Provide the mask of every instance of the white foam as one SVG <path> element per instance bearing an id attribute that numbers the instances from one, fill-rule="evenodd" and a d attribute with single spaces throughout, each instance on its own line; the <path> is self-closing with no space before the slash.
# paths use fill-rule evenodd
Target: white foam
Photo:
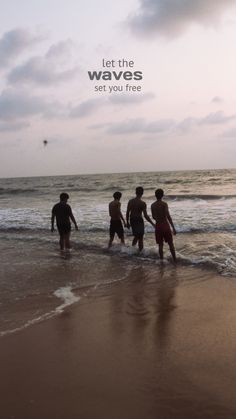
<path id="1" fill-rule="evenodd" d="M 68 287 L 62 287 L 56 290 L 53 294 L 58 298 L 63 300 L 63 304 L 56 308 L 56 312 L 61 312 L 63 311 L 65 307 L 69 306 L 80 300 L 80 297 L 75 295 L 72 291 L 72 287 L 70 286 L 66 286 Z"/>
<path id="2" fill-rule="evenodd" d="M 14 329 L 7 330 L 0 332 L 0 337 L 18 332 L 32 325 L 42 322 L 43 320 L 47 320 L 54 316 L 55 315 L 55 311 L 51 311 L 31 320 L 29 320 L 24 324 Z"/>
<path id="3" fill-rule="evenodd" d="M 49 319 L 53 317 L 59 313 L 63 312 L 64 308 L 71 305 L 80 300 L 80 297 L 75 295 L 72 291 L 72 286 L 67 286 L 69 287 L 62 287 L 56 290 L 53 294 L 58 298 L 63 300 L 63 304 L 62 304 L 55 309 L 51 311 L 33 319 L 29 320 L 24 324 L 23 325 L 16 328 L 15 329 L 7 330 L 0 332 L 0 337 L 20 331 L 27 328 L 28 327 L 41 322 Z"/>

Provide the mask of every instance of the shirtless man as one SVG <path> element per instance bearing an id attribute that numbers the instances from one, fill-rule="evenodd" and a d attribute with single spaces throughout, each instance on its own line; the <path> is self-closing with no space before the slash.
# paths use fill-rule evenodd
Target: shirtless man
<path id="1" fill-rule="evenodd" d="M 121 192 L 116 191 L 113 195 L 114 200 L 113 201 L 109 203 L 109 214 L 111 218 L 110 223 L 110 239 L 108 245 L 109 249 L 112 245 L 112 243 L 114 239 L 115 234 L 117 234 L 123 245 L 125 244 L 124 239 L 124 231 L 121 220 L 123 221 L 124 227 L 126 227 L 126 224 L 123 216 L 121 212 L 121 205 L 120 200 L 122 195 Z"/>
<path id="2" fill-rule="evenodd" d="M 128 203 L 126 215 L 127 225 L 128 229 L 131 226 L 134 238 L 132 244 L 133 247 L 138 243 L 139 250 L 141 251 L 143 248 L 144 224 L 142 213 L 145 219 L 151 224 L 155 227 L 155 225 L 150 218 L 147 213 L 146 207 L 146 203 L 141 199 L 144 191 L 142 187 L 136 187 L 136 197 L 130 200 Z"/>
<path id="3" fill-rule="evenodd" d="M 176 235 L 176 231 L 171 217 L 168 208 L 168 204 L 161 200 L 165 192 L 161 189 L 157 189 L 155 192 L 156 200 L 151 206 L 152 217 L 155 219 L 156 223 L 155 229 L 156 241 L 159 247 L 159 251 L 160 259 L 163 260 L 163 250 L 164 240 L 168 243 L 171 254 L 173 258 L 174 262 L 176 262 L 176 257 L 175 250 L 173 242 L 173 238 L 170 226 L 171 225 L 174 235 Z"/>
<path id="4" fill-rule="evenodd" d="M 51 231 L 54 232 L 54 221 L 56 217 L 57 228 L 60 236 L 59 245 L 61 250 L 67 249 L 66 250 L 71 248 L 70 242 L 70 238 L 71 226 L 70 219 L 74 224 L 77 231 L 78 227 L 70 206 L 66 203 L 70 196 L 66 193 L 60 193 L 60 202 L 54 205 L 52 209 L 51 224 Z"/>

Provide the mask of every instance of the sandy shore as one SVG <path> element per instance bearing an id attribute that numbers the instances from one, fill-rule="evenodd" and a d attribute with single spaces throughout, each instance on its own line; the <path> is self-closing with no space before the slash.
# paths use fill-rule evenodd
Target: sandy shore
<path id="1" fill-rule="evenodd" d="M 144 419 L 209 419 L 236 419 L 236 402 L 235 393 L 236 371 L 235 355 L 236 351 L 236 287 L 233 280 L 209 276 L 208 280 L 178 285 L 177 281 L 146 284 L 140 280 L 121 283 L 82 300 L 55 318 L 38 324 L 12 335 L 2 337 L 0 341 L 1 395 L 0 419 Z"/>

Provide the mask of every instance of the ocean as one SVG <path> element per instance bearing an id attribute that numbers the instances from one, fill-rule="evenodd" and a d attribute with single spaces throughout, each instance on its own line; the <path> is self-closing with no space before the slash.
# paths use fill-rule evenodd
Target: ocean
<path id="1" fill-rule="evenodd" d="M 172 286 L 178 282 L 189 284 L 194 282 L 207 280 L 214 272 L 220 280 L 224 276 L 230 281 L 236 280 L 236 170 L 203 170 L 201 171 L 181 171 L 63 176 L 0 179 L 1 206 L 0 211 L 0 249 L 1 253 L 0 276 L 0 336 L 15 332 L 63 312 L 72 304 L 80 304 L 88 298 L 99 298 L 105 293 L 109 293 L 121 282 L 144 281 L 148 287 L 159 286 L 155 283 L 157 272 L 161 273 L 161 278 Z M 164 199 L 168 203 L 170 212 L 177 231 L 175 243 L 178 262 L 176 267 L 172 263 L 167 245 L 164 249 L 164 264 L 160 263 L 152 225 L 145 222 L 144 250 L 141 254 L 131 246 L 132 236 L 129 230 L 125 230 L 126 246 L 122 248 L 116 238 L 112 248 L 108 251 L 109 227 L 108 204 L 112 199 L 113 193 L 117 190 L 122 191 L 121 208 L 125 216 L 128 199 L 134 197 L 136 186 L 143 186 L 145 202 L 150 216 L 150 205 L 155 199 L 154 193 L 156 188 L 163 188 L 165 193 Z M 51 209 L 59 199 L 60 192 L 67 192 L 70 196 L 69 202 L 79 227 L 78 233 L 72 228 L 71 240 L 73 248 L 71 253 L 60 253 L 57 232 L 51 233 L 50 228 Z"/>

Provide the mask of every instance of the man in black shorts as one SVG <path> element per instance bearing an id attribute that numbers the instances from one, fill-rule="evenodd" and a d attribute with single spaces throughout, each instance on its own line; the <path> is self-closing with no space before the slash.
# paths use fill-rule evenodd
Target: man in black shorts
<path id="1" fill-rule="evenodd" d="M 56 217 L 57 228 L 60 236 L 59 245 L 60 243 L 60 249 L 62 250 L 71 248 L 70 242 L 70 238 L 71 226 L 70 219 L 74 223 L 76 231 L 78 228 L 77 224 L 72 212 L 71 207 L 67 203 L 69 196 L 67 193 L 60 193 L 60 202 L 54 205 L 52 209 L 51 224 L 51 231 L 54 232 L 54 221 Z"/>
<path id="2" fill-rule="evenodd" d="M 126 228 L 126 224 L 123 216 L 121 212 L 121 206 L 120 199 L 122 195 L 121 192 L 116 191 L 113 195 L 114 200 L 113 201 L 109 203 L 109 214 L 111 218 L 110 223 L 110 239 L 108 245 L 109 249 L 112 245 L 112 243 L 116 234 L 117 234 L 122 244 L 125 244 L 124 239 L 124 231 L 123 226 L 121 220 L 122 220 Z"/>
<path id="3" fill-rule="evenodd" d="M 141 199 L 144 191 L 142 187 L 136 187 L 136 197 L 130 200 L 128 203 L 126 215 L 127 225 L 128 229 L 131 226 L 134 238 L 132 244 L 133 247 L 138 243 L 139 248 L 140 252 L 143 248 L 144 225 L 142 214 L 143 214 L 145 219 L 151 224 L 155 227 L 155 225 L 150 218 L 147 213 L 146 207 L 146 203 Z"/>

